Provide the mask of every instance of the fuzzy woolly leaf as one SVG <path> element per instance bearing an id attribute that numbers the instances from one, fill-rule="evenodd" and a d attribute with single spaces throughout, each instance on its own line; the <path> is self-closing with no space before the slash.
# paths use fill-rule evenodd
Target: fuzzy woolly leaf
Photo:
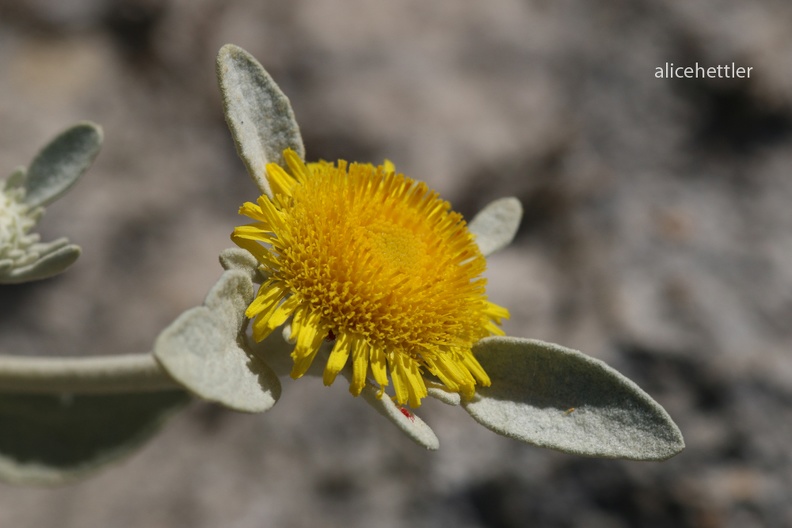
<path id="1" fill-rule="evenodd" d="M 469 224 L 469 229 L 476 237 L 476 241 L 483 255 L 487 256 L 505 247 L 513 240 L 519 226 L 523 211 L 519 200 L 513 197 L 508 197 L 491 202 L 474 217 Z"/>
<path id="2" fill-rule="evenodd" d="M 474 353 L 492 380 L 492 386 L 479 389 L 473 400 L 462 404 L 476 421 L 497 433 L 531 444 L 580 455 L 638 460 L 664 460 L 680 452 L 685 447 L 682 435 L 665 410 L 634 383 L 601 361 L 587 356 L 578 351 L 535 340 L 496 337 L 482 340 L 474 348 Z"/>
<path id="3" fill-rule="evenodd" d="M 253 285 L 247 273 L 237 270 L 225 271 L 207 296 L 204 306 L 193 308 L 180 315 L 156 340 L 153 353 L 157 360 L 172 378 L 197 396 L 223 405 L 234 410 L 245 412 L 262 412 L 271 408 L 280 396 L 281 388 L 276 375 L 266 364 L 248 354 L 244 346 L 244 311 L 253 298 Z"/>
<path id="4" fill-rule="evenodd" d="M 86 395 L 13 394 L 0 392 L 0 479 L 17 484 L 51 485 L 64 483 L 81 477 L 129 454 L 154 435 L 165 421 L 191 399 L 185 392 L 177 390 L 163 392 Z"/>
<path id="5" fill-rule="evenodd" d="M 403 432 L 418 444 L 429 450 L 437 450 L 439 447 L 439 441 L 433 430 L 422 420 L 416 415 L 408 410 L 406 415 L 400 407 L 395 404 L 388 395 L 384 395 L 380 398 L 377 398 L 378 389 L 368 385 L 362 389 L 361 395 L 367 403 L 371 405 L 375 410 L 393 423 Z"/>
<path id="6" fill-rule="evenodd" d="M 289 100 L 256 59 L 239 47 L 227 43 L 219 52 L 217 59 L 217 73 L 226 120 L 235 142 L 238 153 L 244 162 L 250 175 L 263 194 L 271 195 L 265 172 L 266 163 L 273 162 L 284 166 L 282 154 L 286 148 L 293 148 L 303 160 L 305 153 L 301 136 Z"/>
<path id="7" fill-rule="evenodd" d="M 25 202 L 32 207 L 48 205 L 69 189 L 90 166 L 100 151 L 103 135 L 100 127 L 92 123 L 85 122 L 76 125 L 63 132 L 42 149 L 32 162 L 24 182 L 25 190 Z"/>
<path id="8" fill-rule="evenodd" d="M 69 244 L 66 238 L 47 244 L 41 244 L 42 255 L 32 263 L 18 268 L 10 268 L 5 272 L 0 268 L 0 283 L 19 283 L 49 278 L 62 272 L 76 261 L 81 253 L 80 246 Z"/>
<path id="9" fill-rule="evenodd" d="M 259 263 L 251 253 L 241 248 L 234 247 L 222 250 L 219 256 L 219 260 L 221 265 L 225 270 L 229 270 L 233 269 L 242 271 L 249 275 L 254 282 L 263 282 L 263 278 L 259 270 Z"/>
<path id="10" fill-rule="evenodd" d="M 428 395 L 448 405 L 457 406 L 461 404 L 461 397 L 459 393 L 450 391 L 442 384 L 427 380 L 426 382 Z"/>

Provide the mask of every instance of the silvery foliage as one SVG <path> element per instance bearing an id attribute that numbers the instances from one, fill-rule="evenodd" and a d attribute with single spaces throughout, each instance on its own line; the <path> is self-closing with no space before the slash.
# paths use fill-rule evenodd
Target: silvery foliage
<path id="1" fill-rule="evenodd" d="M 18 283 L 46 278 L 60 273 L 76 261 L 81 249 L 64 238 L 45 243 L 39 242 L 41 236 L 31 232 L 44 214 L 44 207 L 64 194 L 90 166 L 99 152 L 102 141 L 102 130 L 92 123 L 80 123 L 63 132 L 41 150 L 32 162 L 29 169 L 19 167 L 0 186 L 0 283 Z"/>
<path id="2" fill-rule="evenodd" d="M 133 452 L 194 396 L 243 412 L 260 413 L 272 408 L 282 394 L 280 382 L 291 370 L 289 325 L 260 343 L 251 342 L 244 311 L 254 297 L 255 284 L 266 280 L 255 259 L 245 250 L 234 248 L 221 252 L 220 263 L 225 270 L 201 306 L 185 311 L 157 337 L 151 354 L 81 358 L 34 358 L 0 355 L 0 443 L 0 479 L 19 484 L 59 484 L 80 478 Z M 587 456 L 641 460 L 664 460 L 685 448 L 681 433 L 664 409 L 631 381 L 597 359 L 558 345 L 523 338 L 493 337 L 477 342 L 473 351 L 493 381 L 491 387 L 479 388 L 473 398 L 466 401 L 437 382 L 428 381 L 429 396 L 461 409 L 491 431 L 529 444 Z M 17 169 L 2 187 L 0 208 L 0 282 L 21 282 L 58 274 L 77 258 L 80 249 L 64 240 L 41 245 L 32 230 L 46 206 L 72 186 L 98 153 L 102 137 L 99 127 L 85 122 L 62 133 L 36 156 L 29 170 Z M 256 60 L 237 46 L 226 45 L 219 51 L 217 71 L 226 117 L 239 153 L 260 193 L 271 193 L 264 173 L 267 162 L 282 163 L 282 151 L 290 147 L 304 157 L 303 142 L 288 99 Z M 468 225 L 485 257 L 511 243 L 523 213 L 518 199 L 504 197 L 485 207 Z M 422 447 L 438 449 L 438 437 L 425 421 L 367 385 L 360 397 Z M 326 359 L 332 345 L 326 343 L 306 375 L 322 378 L 322 357 Z M 349 367 L 340 374 L 351 377 Z"/>

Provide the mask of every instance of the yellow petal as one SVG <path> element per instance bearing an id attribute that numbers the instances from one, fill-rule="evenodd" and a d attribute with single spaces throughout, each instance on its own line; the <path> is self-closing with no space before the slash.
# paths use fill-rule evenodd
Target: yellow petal
<path id="1" fill-rule="evenodd" d="M 446 365 L 442 364 L 437 360 L 426 359 L 425 362 L 430 372 L 439 378 L 442 383 L 452 392 L 459 392 L 460 386 L 457 381 L 457 377 L 452 374 L 450 375 L 446 368 Z"/>
<path id="2" fill-rule="evenodd" d="M 427 396 L 427 390 L 417 362 L 411 358 L 403 358 L 402 360 L 404 363 L 403 367 L 408 385 L 409 397 L 408 401 L 410 406 L 417 409 L 421 404 L 421 399 Z"/>
<path id="3" fill-rule="evenodd" d="M 366 378 L 368 367 L 368 358 L 370 345 L 366 342 L 359 339 L 355 341 L 352 351 L 353 374 L 349 389 L 352 394 L 356 396 L 360 394 L 366 383 Z"/>
<path id="4" fill-rule="evenodd" d="M 292 190 L 297 182 L 278 165 L 274 163 L 270 163 L 266 165 L 267 178 L 272 188 L 273 194 L 278 195 L 292 196 Z"/>
<path id="5" fill-rule="evenodd" d="M 323 379 L 324 384 L 328 386 L 332 384 L 339 372 L 343 369 L 347 362 L 350 352 L 351 340 L 345 332 L 337 337 L 337 340 L 330 355 L 324 372 Z"/>
<path id="6" fill-rule="evenodd" d="M 240 215 L 243 215 L 260 222 L 263 222 L 268 220 L 264 214 L 260 206 L 251 202 L 245 202 L 238 211 Z"/>
<path id="7" fill-rule="evenodd" d="M 304 183 L 312 177 L 312 174 L 310 170 L 296 152 L 291 149 L 286 149 L 284 152 L 284 158 L 295 179 L 300 183 Z"/>
<path id="8" fill-rule="evenodd" d="M 398 364 L 397 359 L 398 356 L 395 356 L 390 365 L 391 377 L 393 384 L 395 394 L 394 395 L 394 399 L 398 404 L 403 405 L 408 401 L 409 392 L 408 385 L 409 385 L 403 368 Z"/>
<path id="9" fill-rule="evenodd" d="M 476 379 L 480 385 L 486 387 L 491 385 L 491 380 L 471 351 L 465 351 L 463 354 L 463 363 L 468 370 Z"/>
<path id="10" fill-rule="evenodd" d="M 260 263 L 264 264 L 263 259 L 269 259 L 268 250 L 256 241 L 237 237 L 232 234 L 231 238 L 233 242 L 242 248 L 250 252 Z"/>
<path id="11" fill-rule="evenodd" d="M 250 224 L 236 227 L 231 238 L 243 239 L 270 244 L 277 240 L 277 236 L 270 230 L 265 228 L 262 223 Z"/>
<path id="12" fill-rule="evenodd" d="M 371 347 L 370 356 L 370 363 L 372 372 L 374 379 L 380 386 L 380 391 L 377 397 L 381 397 L 384 392 L 384 388 L 389 384 L 387 374 L 387 365 L 384 350 L 381 346 Z"/>
<path id="13" fill-rule="evenodd" d="M 294 379 L 302 377 L 311 365 L 323 341 L 327 331 L 321 327 L 319 317 L 313 316 L 309 316 L 301 327 L 300 333 L 296 335 L 297 343 L 291 355 L 294 360 L 294 364 L 290 376 Z"/>
<path id="14" fill-rule="evenodd" d="M 509 319 L 510 315 L 509 311 L 505 308 L 495 304 L 488 301 L 485 304 L 485 314 L 489 316 L 499 324 L 501 323 L 502 319 Z"/>
<path id="15" fill-rule="evenodd" d="M 273 330 L 277 328 L 283 324 L 299 305 L 300 299 L 293 295 L 287 299 L 268 317 L 255 317 L 253 324 L 253 337 L 258 342 L 262 341 L 271 334 Z"/>
<path id="16" fill-rule="evenodd" d="M 270 279 L 263 283 L 259 289 L 256 297 L 253 302 L 249 305 L 245 312 L 245 317 L 252 318 L 263 313 L 266 320 L 270 317 L 286 294 L 282 284 L 275 280 Z"/>

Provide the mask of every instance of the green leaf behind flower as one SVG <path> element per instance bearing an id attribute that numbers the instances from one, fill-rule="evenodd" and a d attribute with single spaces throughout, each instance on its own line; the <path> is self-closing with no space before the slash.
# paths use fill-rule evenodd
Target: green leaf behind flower
<path id="1" fill-rule="evenodd" d="M 64 483 L 83 476 L 127 455 L 155 434 L 165 421 L 190 400 L 188 394 L 178 389 L 164 392 L 65 395 L 0 393 L 0 479 L 17 484 L 51 485 Z"/>
<path id="2" fill-rule="evenodd" d="M 492 386 L 478 389 L 475 398 L 462 404 L 475 420 L 497 433 L 534 445 L 586 456 L 640 460 L 664 460 L 680 452 L 685 447 L 681 433 L 664 409 L 634 383 L 604 363 L 575 350 L 536 340 L 494 337 L 482 340 L 473 348 L 476 357 L 492 379 Z"/>
<path id="3" fill-rule="evenodd" d="M 487 256 L 503 248 L 512 242 L 517 231 L 522 217 L 522 206 L 518 199 L 513 197 L 508 197 L 493 201 L 478 213 L 469 224 L 469 229 L 476 237 L 476 241 L 483 255 Z"/>
<path id="4" fill-rule="evenodd" d="M 286 148 L 292 148 L 304 160 L 305 154 L 302 138 L 289 100 L 257 60 L 244 50 L 234 45 L 226 44 L 219 52 L 217 59 L 217 73 L 226 120 L 235 142 L 238 153 L 244 162 L 250 175 L 263 194 L 272 195 L 265 174 L 266 163 L 272 162 L 284 166 L 282 154 Z"/>

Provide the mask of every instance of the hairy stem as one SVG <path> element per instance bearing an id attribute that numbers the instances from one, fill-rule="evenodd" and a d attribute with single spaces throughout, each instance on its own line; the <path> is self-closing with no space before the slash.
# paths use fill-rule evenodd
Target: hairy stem
<path id="1" fill-rule="evenodd" d="M 173 389 L 181 387 L 169 377 L 150 354 L 115 355 L 117 356 L 56 358 L 48 357 L 28 357 L 8 355 L 0 355 L 0 392 L 33 393 L 113 393 L 157 391 Z"/>

